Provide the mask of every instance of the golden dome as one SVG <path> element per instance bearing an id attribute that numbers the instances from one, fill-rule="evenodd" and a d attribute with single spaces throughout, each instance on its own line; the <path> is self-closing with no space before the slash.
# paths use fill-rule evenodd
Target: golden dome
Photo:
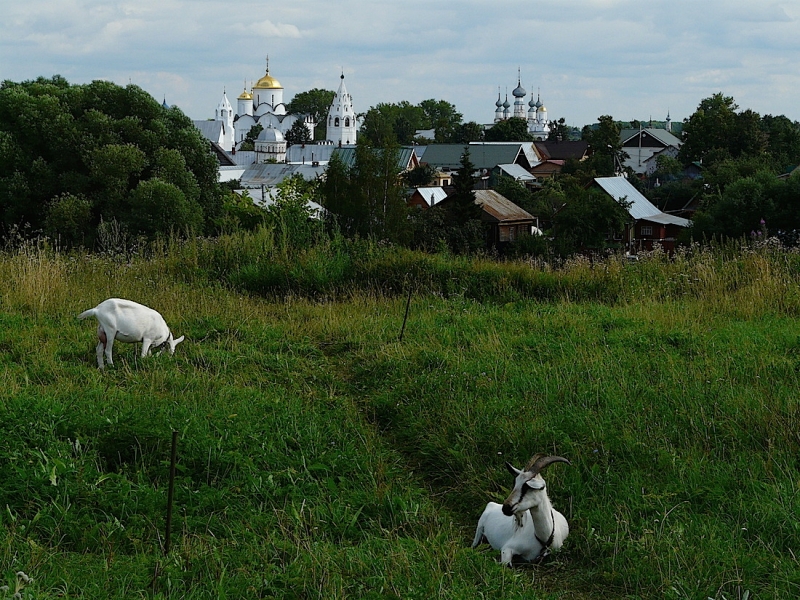
<path id="1" fill-rule="evenodd" d="M 248 93 L 246 89 L 238 96 L 238 99 L 243 100 L 252 100 L 252 94 Z"/>
<path id="2" fill-rule="evenodd" d="M 283 89 L 283 87 L 276 79 L 269 75 L 269 69 L 266 73 L 253 87 L 253 89 Z"/>

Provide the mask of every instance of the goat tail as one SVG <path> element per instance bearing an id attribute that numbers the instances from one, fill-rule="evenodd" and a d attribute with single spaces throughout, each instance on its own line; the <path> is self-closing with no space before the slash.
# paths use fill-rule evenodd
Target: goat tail
<path id="1" fill-rule="evenodd" d="M 95 316 L 96 310 L 95 308 L 91 308 L 79 314 L 77 318 L 82 320 L 87 318 L 90 317 Z"/>
<path id="2" fill-rule="evenodd" d="M 479 523 L 472 543 L 472 548 L 475 548 L 483 542 L 485 538 L 484 535 L 484 528 L 482 523 Z"/>

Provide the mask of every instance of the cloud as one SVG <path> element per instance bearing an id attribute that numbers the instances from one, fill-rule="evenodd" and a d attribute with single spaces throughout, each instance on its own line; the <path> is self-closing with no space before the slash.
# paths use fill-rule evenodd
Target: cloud
<path id="1" fill-rule="evenodd" d="M 228 29 L 231 34 L 244 34 L 268 37 L 287 38 L 297 38 L 301 37 L 300 29 L 294 25 L 281 23 L 275 24 L 269 20 L 265 20 L 260 22 L 245 24 L 238 23 L 231 26 Z"/>
<path id="2" fill-rule="evenodd" d="M 264 56 L 270 56 L 270 71 L 285 87 L 285 99 L 314 87 L 335 89 L 343 69 L 358 112 L 382 102 L 419 101 L 432 97 L 453 103 L 466 119 L 491 123 L 498 88 L 516 88 L 519 67 L 524 88 L 539 91 L 551 115 L 581 125 L 604 113 L 632 119 L 671 113 L 676 120 L 690 115 L 702 99 L 718 91 L 735 96 L 738 105 L 799 119 L 795 85 L 800 76 L 799 2 L 771 1 L 758 5 L 742 0 L 564 0 L 549 7 L 523 0 L 507 0 L 499 7 L 482 0 L 388 3 L 375 0 L 341 0 L 337 2 L 265 3 L 261 0 L 240 0 L 234 9 L 210 0 L 62 0 L 56 7 L 48 0 L 9 3 L 0 22 L 0 62 L 3 79 L 21 80 L 60 73 L 76 84 L 98 78 L 138 83 L 159 99 L 180 105 L 193 119 L 212 116 L 223 89 L 236 90 L 263 75 Z"/>

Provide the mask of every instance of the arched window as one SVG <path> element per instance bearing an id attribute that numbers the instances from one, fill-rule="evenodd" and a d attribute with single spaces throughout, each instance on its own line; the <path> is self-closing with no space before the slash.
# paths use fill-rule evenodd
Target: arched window
<path id="1" fill-rule="evenodd" d="M 345 120 L 345 127 L 349 127 L 350 126 L 350 122 L 349 117 L 346 117 Z"/>
<path id="2" fill-rule="evenodd" d="M 340 125 L 340 121 L 339 117 L 336 117 L 335 119 L 334 126 L 337 127 Z"/>

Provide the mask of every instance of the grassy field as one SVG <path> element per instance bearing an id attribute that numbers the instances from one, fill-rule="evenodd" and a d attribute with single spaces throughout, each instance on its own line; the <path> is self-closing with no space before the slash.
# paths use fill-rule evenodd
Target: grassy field
<path id="1" fill-rule="evenodd" d="M 671 260 L 658 253 L 637 263 L 572 261 L 557 270 L 547 265 L 432 257 L 372 248 L 362 262 L 336 249 L 290 257 L 266 241 L 252 238 L 162 246 L 144 258 L 65 255 L 30 245 L 0 256 L 0 579 L 27 598 L 526 598 L 549 599 L 649 598 L 746 600 L 796 597 L 800 592 L 800 414 L 797 397 L 800 368 L 800 256 L 767 248 L 686 252 Z M 546 474 L 550 497 L 572 526 L 563 550 L 538 567 L 503 568 L 489 547 L 468 547 L 485 502 L 505 498 L 511 482 L 503 461 L 520 466 L 540 450 L 568 457 L 574 466 L 554 465 Z M 115 345 L 115 366 L 99 373 L 95 365 L 95 323 L 78 321 L 75 315 L 110 296 L 128 297 L 159 309 L 175 333 L 187 337 L 174 354 L 140 359 L 132 345 Z M 171 431 L 180 432 L 171 552 L 163 555 Z M 404 335 L 399 341 L 409 286 L 414 291 Z M 17 570 L 34 579 L 24 587 Z"/>

